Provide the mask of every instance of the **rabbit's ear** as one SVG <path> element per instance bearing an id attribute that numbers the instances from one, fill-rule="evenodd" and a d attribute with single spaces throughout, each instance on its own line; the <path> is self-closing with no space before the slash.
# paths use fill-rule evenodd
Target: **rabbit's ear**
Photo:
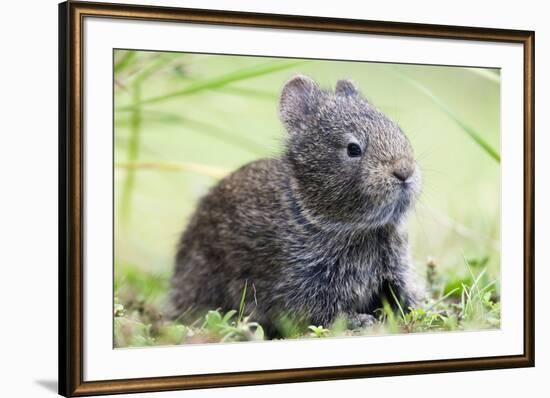
<path id="1" fill-rule="evenodd" d="M 280 116 L 287 128 L 288 132 L 297 132 L 307 130 L 310 126 L 315 117 L 322 92 L 316 83 L 308 77 L 301 75 L 297 75 L 288 81 L 283 87 L 280 99 L 279 108 Z"/>
<path id="2" fill-rule="evenodd" d="M 336 85 L 335 92 L 337 95 L 350 97 L 355 96 L 359 94 L 359 92 L 354 83 L 350 80 L 344 79 L 346 80 L 339 80 Z"/>

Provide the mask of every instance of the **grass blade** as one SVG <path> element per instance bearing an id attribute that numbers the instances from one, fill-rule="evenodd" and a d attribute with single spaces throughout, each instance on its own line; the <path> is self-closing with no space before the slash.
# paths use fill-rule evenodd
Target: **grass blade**
<path id="1" fill-rule="evenodd" d="M 284 62 L 278 61 L 265 63 L 260 65 L 256 65 L 252 67 L 231 72 L 224 75 L 190 84 L 186 88 L 158 96 L 142 100 L 138 103 L 134 103 L 131 105 L 122 107 L 117 109 L 119 111 L 129 111 L 139 106 L 161 102 L 169 99 L 194 94 L 206 90 L 216 89 L 235 82 L 265 75 L 294 67 L 305 63 L 309 60 L 300 60 L 296 61 L 288 61 Z"/>
<path id="2" fill-rule="evenodd" d="M 488 268 L 484 268 L 477 276 L 478 277 L 475 276 L 467 259 L 463 253 L 463 259 L 468 270 L 471 278 L 472 280 L 472 284 L 470 287 L 470 291 L 476 290 L 479 299 L 481 299 L 481 294 L 479 289 L 478 284 L 482 277 L 486 272 Z"/>
<path id="3" fill-rule="evenodd" d="M 494 83 L 499 84 L 500 84 L 500 76 L 499 74 L 494 72 L 490 69 L 482 68 L 464 68 L 467 70 L 472 73 L 482 77 Z"/>
<path id="4" fill-rule="evenodd" d="M 270 101 L 276 101 L 280 94 L 262 90 L 240 87 L 227 86 L 222 88 L 219 92 L 223 94 L 228 94 L 244 96 L 251 97 L 258 99 Z"/>
<path id="5" fill-rule="evenodd" d="M 131 51 L 126 51 L 116 63 L 114 67 L 114 72 L 115 74 L 120 72 L 127 68 L 130 64 L 131 65 L 135 58 L 136 58 L 137 52 L 135 51 L 129 50 Z"/>
<path id="6" fill-rule="evenodd" d="M 176 54 L 162 54 L 156 57 L 145 67 L 137 74 L 133 77 L 133 81 L 131 85 L 131 100 L 134 105 L 140 103 L 142 99 L 142 86 L 144 81 L 157 71 L 172 61 L 176 58 Z M 141 132 L 143 117 L 141 108 L 133 106 L 131 111 L 130 118 L 128 147 L 127 150 L 127 163 L 134 163 L 139 157 L 140 150 Z M 119 209 L 121 216 L 121 221 L 123 225 L 127 224 L 130 216 L 131 204 L 131 198 L 135 183 L 135 169 L 129 168 L 125 178 L 122 188 L 120 205 Z M 125 55 L 122 60 L 118 63 L 118 72 L 116 64 L 114 70 L 115 76 L 125 65 L 119 63 L 123 62 L 131 62 L 137 53 L 136 51 L 131 51 L 126 54 L 135 54 L 133 55 Z"/>
<path id="7" fill-rule="evenodd" d="M 237 323 L 240 323 L 242 320 L 244 315 L 245 305 L 245 300 L 247 288 L 247 281 L 249 280 L 245 280 L 245 283 L 241 299 L 239 307 L 239 312 L 238 316 Z"/>
<path id="8" fill-rule="evenodd" d="M 428 312 L 437 306 L 437 305 L 445 300 L 457 291 L 460 289 L 457 287 L 456 287 L 440 298 L 431 305 L 426 309 L 426 312 Z"/>
<path id="9" fill-rule="evenodd" d="M 398 299 L 391 286 L 389 286 L 389 289 L 392 296 L 396 303 L 401 314 L 403 320 L 405 320 L 405 314 L 402 307 L 399 299 Z"/>
<path id="10" fill-rule="evenodd" d="M 151 62 L 132 77 L 133 79 L 133 84 L 140 84 L 146 80 L 152 75 L 163 68 L 170 63 L 181 56 L 179 54 L 169 53 L 165 53 L 159 55 L 151 60 Z M 134 102 L 132 105 L 136 105 Z"/>
<path id="11" fill-rule="evenodd" d="M 131 112 L 130 119 L 130 134 L 127 151 L 127 161 L 131 163 L 136 161 L 139 155 L 140 140 L 141 122 L 142 122 L 141 109 L 138 107 Z M 134 169 L 130 169 L 126 175 L 123 183 L 119 210 L 121 215 L 121 221 L 123 225 L 127 224 L 130 214 L 131 197 L 135 182 L 135 176 Z M 135 103 L 140 101 L 141 97 L 141 84 L 133 84 L 132 91 L 132 101 Z"/>
<path id="12" fill-rule="evenodd" d="M 225 144 L 229 143 L 256 155 L 264 156 L 270 153 L 270 149 L 266 146 L 259 144 L 245 136 L 239 136 L 227 130 L 206 122 L 189 118 L 184 116 L 183 121 L 187 123 L 190 127 L 195 127 L 203 133 L 214 138 L 222 140 Z"/>
<path id="13" fill-rule="evenodd" d="M 116 163 L 114 168 L 128 170 L 148 169 L 152 170 L 171 171 L 191 172 L 211 177 L 217 179 L 221 179 L 230 173 L 230 170 L 225 169 L 218 167 L 211 166 L 194 163 L 185 162 L 126 162 L 122 163 Z"/>
<path id="14" fill-rule="evenodd" d="M 452 120 L 481 148 L 491 157 L 497 162 L 500 163 L 500 155 L 497 150 L 492 147 L 488 142 L 484 140 L 480 133 L 459 119 L 453 111 L 428 88 L 416 80 L 409 77 L 396 69 L 394 69 L 400 77 L 425 95 L 447 115 Z"/>
<path id="15" fill-rule="evenodd" d="M 142 112 L 144 123 L 151 122 L 156 122 L 170 124 L 177 123 L 187 127 L 194 132 L 196 130 L 202 134 L 209 136 L 226 144 L 234 145 L 255 155 L 264 156 L 270 153 L 272 149 L 266 145 L 262 145 L 251 139 L 246 135 L 239 135 L 234 132 L 203 120 L 194 119 L 187 116 L 183 116 L 173 113 L 143 110 Z M 120 119 L 116 122 L 118 126 L 123 126 L 128 122 L 124 119 Z"/>

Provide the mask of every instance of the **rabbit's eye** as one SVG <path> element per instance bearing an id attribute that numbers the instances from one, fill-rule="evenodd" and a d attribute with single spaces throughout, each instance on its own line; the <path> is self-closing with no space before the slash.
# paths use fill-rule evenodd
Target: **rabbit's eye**
<path id="1" fill-rule="evenodd" d="M 347 147 L 347 152 L 349 157 L 357 157 L 361 156 L 362 152 L 361 148 L 358 144 L 354 143 L 350 143 Z"/>

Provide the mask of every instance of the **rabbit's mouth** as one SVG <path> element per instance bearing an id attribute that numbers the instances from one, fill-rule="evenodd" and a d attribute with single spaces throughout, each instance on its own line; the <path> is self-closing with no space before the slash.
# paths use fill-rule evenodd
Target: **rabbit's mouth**
<path id="1" fill-rule="evenodd" d="M 404 215 L 411 206 L 414 198 L 414 194 L 413 189 L 411 185 L 403 185 L 400 189 L 400 191 L 394 205 L 394 213 L 395 217 L 400 218 Z"/>
<path id="2" fill-rule="evenodd" d="M 378 211 L 379 218 L 378 222 L 379 226 L 394 223 L 398 223 L 405 215 L 410 207 L 412 201 L 412 197 L 410 193 L 405 187 L 398 195 L 398 198 L 382 208 Z"/>
<path id="3" fill-rule="evenodd" d="M 395 182 L 394 179 L 395 186 L 396 200 L 396 207 L 401 207 L 405 205 L 408 207 L 414 202 L 419 194 L 420 183 L 421 179 L 420 174 L 417 169 L 410 177 L 401 181 Z"/>
<path id="4" fill-rule="evenodd" d="M 399 223 L 406 215 L 416 198 L 418 191 L 418 183 L 415 181 L 411 181 L 401 183 L 393 187 L 393 189 L 385 195 L 383 199 L 376 205 L 371 208 L 368 214 L 368 223 L 373 227 L 380 227 L 388 224 Z"/>

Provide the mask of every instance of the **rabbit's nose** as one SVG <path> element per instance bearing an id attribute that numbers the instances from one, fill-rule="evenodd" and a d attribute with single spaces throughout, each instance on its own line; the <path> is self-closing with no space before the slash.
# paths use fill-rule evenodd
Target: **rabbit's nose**
<path id="1" fill-rule="evenodd" d="M 414 172 L 414 168 L 412 165 L 408 165 L 402 164 L 397 167 L 393 170 L 393 174 L 396 178 L 402 182 L 406 182 L 412 175 Z"/>

